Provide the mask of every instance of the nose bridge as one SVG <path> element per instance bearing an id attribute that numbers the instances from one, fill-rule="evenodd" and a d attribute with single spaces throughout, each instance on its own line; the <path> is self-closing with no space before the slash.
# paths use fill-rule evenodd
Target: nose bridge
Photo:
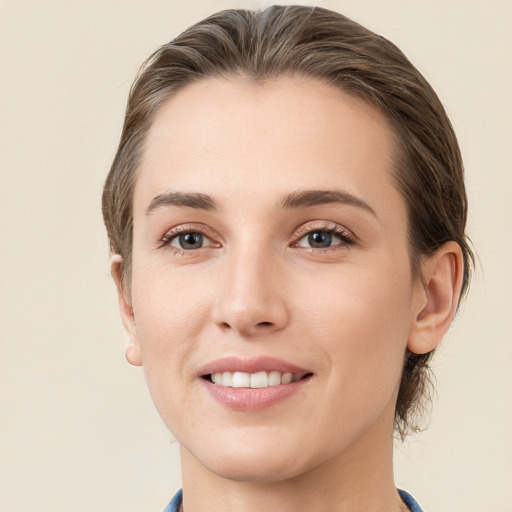
<path id="1" fill-rule="evenodd" d="M 240 241 L 232 247 L 226 259 L 226 271 L 224 275 L 224 282 L 220 288 L 214 313 L 215 322 L 225 328 L 230 328 L 244 335 L 248 335 L 265 331 L 271 331 L 283 328 L 287 321 L 288 315 L 282 284 L 279 273 L 279 267 L 278 256 L 269 244 L 255 244 L 253 240 Z"/>

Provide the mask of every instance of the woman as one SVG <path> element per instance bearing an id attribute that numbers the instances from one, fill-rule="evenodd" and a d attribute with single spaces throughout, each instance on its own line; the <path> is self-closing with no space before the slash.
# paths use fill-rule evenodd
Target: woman
<path id="1" fill-rule="evenodd" d="M 318 8 L 273 6 L 262 12 L 223 11 L 195 25 L 156 52 L 145 64 L 131 89 L 121 141 L 103 192 L 103 211 L 112 251 L 112 274 L 117 287 L 122 320 L 128 335 L 127 361 L 143 366 L 153 400 L 164 422 L 180 443 L 183 487 L 165 511 L 199 512 L 204 510 L 387 511 L 421 510 L 412 497 L 394 486 L 392 463 L 393 432 L 402 437 L 418 428 L 416 421 L 428 383 L 428 362 L 449 326 L 468 284 L 472 256 L 465 234 L 467 208 L 462 162 L 456 139 L 439 99 L 421 75 L 393 44 L 337 13 Z"/>

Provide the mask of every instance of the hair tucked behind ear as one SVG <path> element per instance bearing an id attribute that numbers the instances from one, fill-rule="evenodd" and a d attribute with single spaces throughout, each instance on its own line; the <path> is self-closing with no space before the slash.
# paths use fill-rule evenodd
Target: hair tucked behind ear
<path id="1" fill-rule="evenodd" d="M 423 77 L 394 44 L 342 15 L 325 9 L 296 6 L 273 6 L 263 11 L 232 10 L 222 11 L 199 22 L 156 51 L 142 67 L 131 89 L 120 143 L 104 188 L 102 209 L 112 251 L 123 257 L 123 279 L 128 293 L 130 282 L 133 220 L 132 215 L 133 190 L 145 138 L 155 114 L 166 100 L 187 84 L 215 76 L 240 77 L 259 82 L 285 75 L 297 74 L 316 78 L 367 101 L 381 110 L 388 118 L 395 129 L 398 148 L 394 175 L 397 187 L 406 201 L 408 212 L 411 266 L 414 276 L 419 276 L 421 256 L 433 254 L 445 241 L 455 240 L 462 248 L 465 265 L 462 295 L 467 289 L 473 257 L 465 233 L 467 201 L 463 177 L 463 164 L 456 138 L 449 120 L 436 94 Z M 396 410 L 396 430 L 402 438 L 410 431 L 419 429 L 415 419 L 430 388 L 429 362 L 432 354 L 419 355 L 409 354 L 406 359 Z"/>

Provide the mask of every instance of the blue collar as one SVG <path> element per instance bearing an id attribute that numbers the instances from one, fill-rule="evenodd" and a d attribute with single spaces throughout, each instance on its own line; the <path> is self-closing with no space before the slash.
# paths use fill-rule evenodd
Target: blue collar
<path id="1" fill-rule="evenodd" d="M 398 490 L 400 496 L 411 512 L 422 512 L 421 508 L 414 498 L 408 493 L 402 490 Z M 164 512 L 177 512 L 180 504 L 182 500 L 182 490 L 180 489 L 172 499 L 171 501 L 163 511 Z"/>

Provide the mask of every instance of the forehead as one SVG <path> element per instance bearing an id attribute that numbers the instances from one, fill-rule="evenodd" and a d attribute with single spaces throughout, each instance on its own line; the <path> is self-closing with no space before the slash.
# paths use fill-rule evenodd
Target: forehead
<path id="1" fill-rule="evenodd" d="M 356 195 L 379 196 L 383 186 L 392 187 L 391 171 L 393 167 L 395 142 L 392 128 L 384 115 L 371 105 L 330 85 L 309 77 L 281 77 L 258 85 L 245 79 L 212 78 L 186 86 L 166 102 L 156 116 L 148 133 L 135 189 L 134 212 L 142 213 L 150 200 L 159 193 L 171 188 L 229 197 L 245 192 L 252 197 L 266 197 L 293 189 L 343 188 Z"/>

